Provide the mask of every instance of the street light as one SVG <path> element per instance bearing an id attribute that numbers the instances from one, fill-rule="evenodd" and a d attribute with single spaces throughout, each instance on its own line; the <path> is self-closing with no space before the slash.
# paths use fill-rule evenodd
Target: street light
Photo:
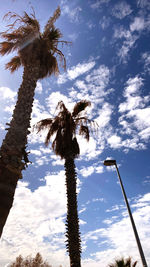
<path id="1" fill-rule="evenodd" d="M 135 224 L 131 211 L 127 198 L 124 188 L 121 178 L 117 165 L 116 160 L 105 160 L 104 163 L 105 166 L 115 166 L 116 168 L 116 169 L 118 176 L 120 184 L 124 198 L 127 208 L 131 222 L 133 229 L 135 237 L 139 251 L 141 259 L 143 266 L 144 267 L 148 267 L 146 261 L 143 250 L 141 244 L 138 234 Z"/>

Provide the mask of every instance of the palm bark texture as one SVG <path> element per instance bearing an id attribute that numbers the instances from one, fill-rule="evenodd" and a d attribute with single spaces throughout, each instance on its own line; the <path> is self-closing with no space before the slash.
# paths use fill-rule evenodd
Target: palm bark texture
<path id="1" fill-rule="evenodd" d="M 60 155 L 61 159 L 65 159 L 65 163 L 64 165 L 65 169 L 66 181 L 67 203 L 66 235 L 67 239 L 66 242 L 67 252 L 69 252 L 70 262 L 71 267 L 81 267 L 81 241 L 79 229 L 79 221 L 77 207 L 77 194 L 76 190 L 77 180 L 77 176 L 74 162 L 75 158 L 79 156 L 80 152 L 79 146 L 77 141 L 76 134 L 77 133 L 85 137 L 88 142 L 89 138 L 89 130 L 88 123 L 92 123 L 83 113 L 86 107 L 90 105 L 90 102 L 86 101 L 81 101 L 75 104 L 73 111 L 70 113 L 61 100 L 56 107 L 59 111 L 58 115 L 54 118 L 44 119 L 37 123 L 36 127 L 38 132 L 45 129 L 49 129 L 45 140 L 45 144 L 48 145 L 52 136 L 55 135 L 54 139 L 52 143 L 52 148 L 56 155 Z"/>
<path id="2" fill-rule="evenodd" d="M 65 68 L 65 58 L 63 54 L 58 48 L 58 43 L 68 43 L 59 39 L 63 36 L 62 35 L 59 29 L 55 28 L 54 24 L 60 15 L 60 8 L 58 7 L 52 16 L 48 21 L 42 34 L 40 31 L 40 26 L 35 16 L 34 12 L 30 16 L 25 12 L 22 17 L 14 13 L 9 12 L 6 16 L 15 21 L 7 27 L 9 29 L 2 33 L 1 32 L 1 37 L 5 39 L 5 41 L 0 43 L 0 53 L 2 56 L 17 50 L 17 56 L 15 56 L 6 64 L 6 68 L 13 72 L 21 66 L 24 68 L 23 76 L 23 80 L 18 92 L 18 97 L 10 123 L 8 123 L 7 133 L 0 149 L 0 237 L 5 223 L 12 205 L 16 186 L 19 178 L 22 178 L 22 170 L 26 168 L 29 163 L 26 150 L 27 142 L 27 137 L 30 132 L 29 129 L 35 89 L 37 80 L 53 74 L 57 75 L 59 72 L 57 56 L 61 62 L 63 67 Z"/>

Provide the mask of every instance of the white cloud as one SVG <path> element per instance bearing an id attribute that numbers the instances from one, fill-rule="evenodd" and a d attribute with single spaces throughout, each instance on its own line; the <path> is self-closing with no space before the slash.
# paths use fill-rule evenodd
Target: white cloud
<path id="1" fill-rule="evenodd" d="M 110 147 L 116 149 L 116 148 L 120 148 L 121 146 L 121 141 L 122 143 L 121 137 L 120 137 L 116 135 L 112 135 L 112 136 L 108 138 L 108 142 L 110 145 Z"/>
<path id="2" fill-rule="evenodd" d="M 79 21 L 80 11 L 81 13 L 82 9 L 80 6 L 73 7 L 73 4 L 72 6 L 66 5 L 65 2 L 63 6 L 62 4 L 62 9 L 61 7 L 62 13 L 61 11 L 62 15 L 66 16 L 64 15 L 68 15 L 68 16 L 72 23 L 73 22 L 78 23 Z"/>
<path id="3" fill-rule="evenodd" d="M 131 32 L 136 31 L 140 31 L 144 29 L 145 27 L 145 23 L 144 18 L 140 17 L 135 17 L 133 22 L 130 24 L 130 28 Z"/>
<path id="4" fill-rule="evenodd" d="M 145 8 L 146 9 L 150 9 L 150 4 L 149 0 L 137 0 L 137 3 L 138 7 Z"/>
<path id="5" fill-rule="evenodd" d="M 90 176 L 94 171 L 94 167 L 92 166 L 88 166 L 90 167 L 85 167 L 81 169 L 80 170 L 80 174 L 84 177 Z"/>
<path id="6" fill-rule="evenodd" d="M 103 173 L 104 171 L 104 170 L 103 166 L 99 165 L 101 166 L 97 166 L 97 164 L 93 164 L 92 166 L 82 167 L 79 171 L 79 172 L 83 177 L 87 177 L 94 173 L 94 172 L 97 173 Z"/>
<path id="7" fill-rule="evenodd" d="M 96 140 L 92 137 L 91 136 L 89 141 L 90 142 L 88 142 L 80 136 L 77 136 L 78 142 L 79 142 L 80 152 L 80 160 L 82 157 L 82 160 L 89 160 L 94 158 L 99 154 L 102 152 L 97 149 L 96 148 Z"/>
<path id="8" fill-rule="evenodd" d="M 59 75 L 58 80 L 58 84 L 62 84 L 66 82 L 68 80 L 73 80 L 77 78 L 79 76 L 83 74 L 84 74 L 90 70 L 95 66 L 95 62 L 93 61 L 86 63 L 82 63 L 82 64 L 80 63 L 70 69 L 67 70 L 67 73 L 65 73 L 61 75 Z"/>
<path id="9" fill-rule="evenodd" d="M 18 94 L 9 88 L 7 87 L 0 87 L 0 99 L 3 99 L 5 102 L 5 100 L 9 100 L 14 101 L 14 100 L 16 96 Z"/>
<path id="10" fill-rule="evenodd" d="M 101 27 L 103 30 L 109 27 L 111 21 L 109 17 L 104 16 L 100 19 L 99 23 Z"/>
<path id="11" fill-rule="evenodd" d="M 130 97 L 131 94 L 137 93 L 143 84 L 143 79 L 141 77 L 137 76 L 133 77 L 135 78 L 129 78 L 127 82 L 126 81 L 127 87 L 126 86 L 125 91 L 124 96 L 126 97 Z"/>
<path id="12" fill-rule="evenodd" d="M 132 10 L 129 4 L 128 5 L 125 1 L 121 1 L 123 2 L 118 2 L 120 3 L 116 4 L 112 10 L 112 12 L 113 16 L 114 16 L 119 19 L 122 19 L 132 13 Z"/>
<path id="13" fill-rule="evenodd" d="M 98 68 L 94 69 L 87 75 L 86 75 L 84 79 L 80 80 L 76 80 L 74 87 L 70 88 L 69 96 L 75 101 L 80 101 L 78 100 L 85 99 L 91 101 L 92 105 L 92 108 L 97 108 L 97 104 L 104 102 L 104 98 L 108 95 L 114 91 L 115 90 L 111 88 L 107 90 L 106 89 L 107 85 L 108 86 L 111 74 L 111 72 L 108 67 L 104 65 L 100 65 Z M 93 116 L 93 112 L 92 110 L 92 114 Z"/>
<path id="14" fill-rule="evenodd" d="M 104 171 L 104 167 L 103 166 L 99 166 L 95 168 L 97 174 L 98 173 L 103 173 Z"/>
<path id="15" fill-rule="evenodd" d="M 91 254 L 92 258 L 85 259 L 83 265 L 85 267 L 89 267 L 91 266 L 96 267 L 103 266 L 107 266 L 107 264 L 112 262 L 117 256 L 117 258 L 122 256 L 126 257 L 130 256 L 134 256 L 134 260 L 138 260 L 138 267 L 141 263 L 139 255 L 137 246 L 129 218 L 127 212 L 121 211 L 119 206 L 117 206 L 110 211 L 120 210 L 119 214 L 122 214 L 122 218 L 120 220 L 119 217 L 113 216 L 103 222 L 107 224 L 106 228 L 102 228 L 96 229 L 85 234 L 84 237 L 85 245 L 88 240 L 96 242 L 98 248 L 102 246 L 104 239 L 104 242 L 109 244 L 109 248 L 105 250 L 101 248 L 98 252 Z M 133 215 L 136 225 L 140 238 L 148 265 L 150 264 L 149 249 L 147 245 L 150 241 L 149 230 L 150 232 L 150 194 L 148 193 L 133 202 L 137 205 L 134 205 L 134 210 Z"/>
<path id="16" fill-rule="evenodd" d="M 42 83 L 38 81 L 36 86 L 35 91 L 36 92 L 40 94 L 41 94 L 43 90 L 42 85 Z"/>
<path id="17" fill-rule="evenodd" d="M 145 72 L 146 70 L 149 74 L 150 72 L 150 52 L 146 52 L 142 54 L 142 59 L 144 62 L 144 66 Z"/>
<path id="18" fill-rule="evenodd" d="M 105 102 L 102 107 L 98 112 L 99 115 L 98 116 L 95 120 L 97 122 L 98 126 L 98 127 L 100 130 L 101 132 L 101 128 L 107 127 L 105 126 L 108 125 L 111 119 L 111 117 L 113 110 L 112 105 L 108 104 L 110 103 Z"/>
<path id="19" fill-rule="evenodd" d="M 107 4 L 111 1 L 109 0 L 96 0 L 95 3 L 93 3 L 90 5 L 92 9 L 97 9 L 101 7 L 102 5 Z"/>
<path id="20" fill-rule="evenodd" d="M 56 108 L 59 101 L 63 101 L 65 105 L 69 111 L 72 111 L 72 109 L 75 103 L 72 102 L 72 99 L 63 94 L 58 91 L 56 92 L 54 92 L 49 95 L 50 96 L 46 98 L 46 104 L 49 109 L 49 116 L 47 117 L 54 117 L 57 113 Z"/>
<path id="21" fill-rule="evenodd" d="M 150 129 L 149 131 L 150 125 L 149 119 L 150 113 L 150 107 L 148 106 L 147 105 L 149 101 L 149 96 L 140 96 L 141 92 L 141 88 L 144 84 L 143 83 L 143 79 L 137 76 L 129 79 L 126 84 L 127 84 L 124 91 L 124 97 L 126 98 L 126 102 L 120 103 L 119 108 L 119 113 L 120 111 L 123 115 L 119 118 L 119 122 L 122 126 L 124 130 L 127 134 L 133 135 L 133 138 L 131 143 L 133 148 L 137 145 L 138 148 L 142 147 L 144 148 L 145 146 L 139 143 L 139 138 L 145 140 L 147 140 L 150 136 Z M 127 146 L 131 140 L 125 140 L 121 143 L 125 146 Z M 130 119 L 130 123 L 129 124 L 128 119 Z"/>
<path id="22" fill-rule="evenodd" d="M 74 43 L 78 37 L 78 34 L 76 33 L 71 33 L 73 34 L 69 34 L 68 36 Z"/>
<path id="23" fill-rule="evenodd" d="M 65 229 L 64 216 L 66 212 L 66 197 L 65 176 L 64 171 L 61 171 L 57 174 L 47 174 L 45 178 L 46 185 L 40 187 L 32 192 L 28 187 L 27 183 L 19 182 L 15 195 L 15 200 L 6 224 L 1 241 L 0 261 L 0 265 L 3 266 L 20 254 L 26 256 L 32 253 L 40 252 L 43 256 L 45 258 L 55 267 L 61 264 L 66 265 L 68 264 L 68 258 L 65 254 L 65 250 L 64 243 L 65 239 L 64 235 Z"/>
<path id="24" fill-rule="evenodd" d="M 123 39 L 123 45 L 122 43 L 121 48 L 118 49 L 118 53 L 117 54 L 119 58 L 120 61 L 124 63 L 127 63 L 127 61 L 129 57 L 129 53 L 131 49 L 134 45 L 136 41 L 139 37 L 137 34 L 133 34 L 130 30 L 126 30 L 125 28 L 121 27 L 117 28 L 115 28 L 114 33 L 114 38 L 117 39 Z"/>

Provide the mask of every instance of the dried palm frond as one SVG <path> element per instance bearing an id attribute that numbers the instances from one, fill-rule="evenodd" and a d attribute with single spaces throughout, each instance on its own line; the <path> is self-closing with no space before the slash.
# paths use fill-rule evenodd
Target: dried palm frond
<path id="1" fill-rule="evenodd" d="M 89 101 L 83 100 L 75 104 L 72 114 L 73 117 L 79 116 L 78 115 L 81 111 L 85 110 L 86 107 L 91 105 L 91 102 Z"/>
<path id="2" fill-rule="evenodd" d="M 0 45 L 0 53 L 2 56 L 6 54 L 8 54 L 16 49 L 15 43 L 11 42 L 1 42 Z"/>
<path id="3" fill-rule="evenodd" d="M 21 65 L 21 61 L 19 56 L 16 56 L 12 58 L 11 61 L 6 64 L 6 69 L 8 69 L 12 72 L 13 72 L 18 69 Z"/>
<path id="4" fill-rule="evenodd" d="M 38 129 L 37 130 L 37 132 L 41 132 L 40 131 L 47 128 L 47 127 L 51 127 L 49 126 L 51 125 L 53 120 L 49 118 L 48 119 L 44 119 L 40 121 L 35 125 L 34 124 L 34 128 Z"/>
<path id="5" fill-rule="evenodd" d="M 59 17 L 61 13 L 60 7 L 58 6 L 54 13 L 52 17 L 50 17 L 50 18 L 45 26 L 43 36 L 46 37 L 47 37 L 47 36 L 49 33 L 50 29 L 54 27 L 54 24 Z"/>
<path id="6" fill-rule="evenodd" d="M 82 124 L 81 125 L 79 131 L 79 135 L 81 135 L 85 137 L 88 142 L 89 140 L 89 130 L 88 126 L 86 126 Z"/>

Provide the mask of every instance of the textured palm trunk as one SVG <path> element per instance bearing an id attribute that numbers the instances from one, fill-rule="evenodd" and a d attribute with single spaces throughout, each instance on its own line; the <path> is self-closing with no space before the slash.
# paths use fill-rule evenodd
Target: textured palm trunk
<path id="1" fill-rule="evenodd" d="M 75 168 L 74 159 L 72 158 L 68 158 L 66 159 L 65 160 L 65 171 L 66 177 L 67 197 L 67 214 L 66 227 L 67 247 L 67 251 L 69 252 L 70 262 L 70 267 L 81 267 L 81 242 L 79 228 L 79 221 L 77 207 L 77 201 L 76 184 L 77 180 Z"/>
<path id="2" fill-rule="evenodd" d="M 18 95 L 18 99 L 13 113 L 12 119 L 9 125 L 8 131 L 2 144 L 0 151 L 0 237 L 4 226 L 13 203 L 14 195 L 17 184 L 18 179 L 22 178 L 21 172 L 25 167 L 28 161 L 26 151 L 25 151 L 27 143 L 27 137 L 29 133 L 30 121 L 33 103 L 36 84 L 38 77 L 39 69 L 36 63 L 34 67 L 29 65 L 24 68 L 23 81 L 19 89 Z"/>

